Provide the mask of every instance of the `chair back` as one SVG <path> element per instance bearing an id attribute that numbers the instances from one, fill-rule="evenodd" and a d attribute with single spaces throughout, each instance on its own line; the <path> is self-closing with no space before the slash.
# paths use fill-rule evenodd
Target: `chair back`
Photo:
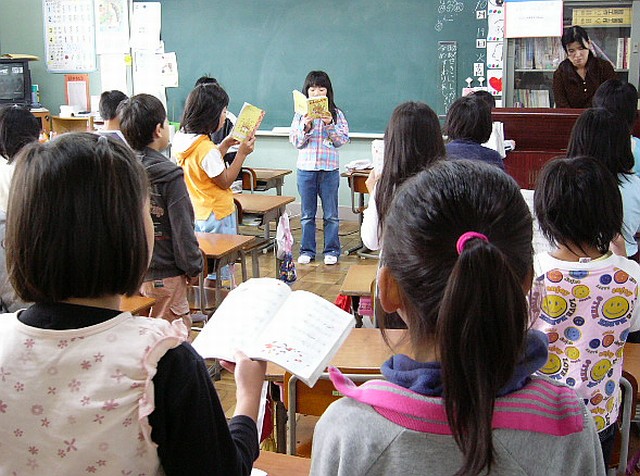
<path id="1" fill-rule="evenodd" d="M 252 169 L 248 167 L 242 167 L 241 171 L 242 179 L 242 186 L 243 190 L 247 190 L 253 193 L 257 187 L 257 177 L 256 172 Z"/>
<path id="2" fill-rule="evenodd" d="M 79 132 L 94 131 L 93 116 L 83 117 L 61 118 L 63 117 L 53 116 L 52 119 L 52 131 L 58 134 L 69 132 Z"/>

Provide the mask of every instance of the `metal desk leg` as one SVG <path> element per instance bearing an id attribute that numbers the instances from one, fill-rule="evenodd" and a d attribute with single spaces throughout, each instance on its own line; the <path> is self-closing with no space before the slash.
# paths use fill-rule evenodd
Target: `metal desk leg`
<path id="1" fill-rule="evenodd" d="M 345 252 L 345 256 L 353 253 L 364 248 L 364 245 L 361 240 L 360 242 L 357 246 L 353 247 Z M 364 194 L 359 194 L 359 206 L 360 210 L 364 210 Z M 359 225 L 360 225 L 358 233 L 360 233 L 363 221 L 363 212 L 359 212 Z"/>

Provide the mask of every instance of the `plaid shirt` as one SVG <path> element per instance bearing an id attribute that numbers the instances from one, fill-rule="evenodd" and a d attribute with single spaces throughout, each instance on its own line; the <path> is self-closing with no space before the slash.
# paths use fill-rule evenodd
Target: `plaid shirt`
<path id="1" fill-rule="evenodd" d="M 326 126 L 320 118 L 313 121 L 313 127 L 308 133 L 304 133 L 304 126 L 303 115 L 295 114 L 292 122 L 289 140 L 299 151 L 297 168 L 301 170 L 335 170 L 339 168 L 339 161 L 338 148 L 349 141 L 349 131 L 347 122 L 342 111 L 337 110 L 337 121 Z"/>

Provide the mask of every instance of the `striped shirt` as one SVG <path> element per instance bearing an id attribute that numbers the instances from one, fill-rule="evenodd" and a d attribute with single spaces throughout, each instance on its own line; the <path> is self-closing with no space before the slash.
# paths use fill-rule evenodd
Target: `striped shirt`
<path id="1" fill-rule="evenodd" d="M 338 148 L 349 141 L 349 128 L 344 114 L 338 108 L 336 123 L 326 124 L 320 119 L 313 120 L 313 126 L 309 132 L 305 133 L 303 116 L 295 113 L 291 126 L 290 141 L 299 151 L 297 169 L 310 171 L 317 170 L 331 171 L 339 168 L 339 159 Z"/>

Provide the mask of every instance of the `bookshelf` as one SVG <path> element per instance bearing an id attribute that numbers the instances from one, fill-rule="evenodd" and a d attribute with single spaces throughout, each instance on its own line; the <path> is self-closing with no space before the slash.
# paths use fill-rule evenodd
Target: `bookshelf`
<path id="1" fill-rule="evenodd" d="M 575 24 L 582 26 L 586 29 L 598 55 L 611 61 L 619 78 L 638 86 L 639 74 L 638 50 L 640 41 L 640 0 L 617 1 L 595 0 L 568 0 L 564 2 L 563 27 Z M 543 38 L 522 38 L 508 39 L 505 51 L 505 85 L 503 103 L 505 107 L 531 107 L 535 108 L 554 107 L 553 88 L 553 75 L 557 67 L 566 57 L 559 37 L 545 37 Z"/>

